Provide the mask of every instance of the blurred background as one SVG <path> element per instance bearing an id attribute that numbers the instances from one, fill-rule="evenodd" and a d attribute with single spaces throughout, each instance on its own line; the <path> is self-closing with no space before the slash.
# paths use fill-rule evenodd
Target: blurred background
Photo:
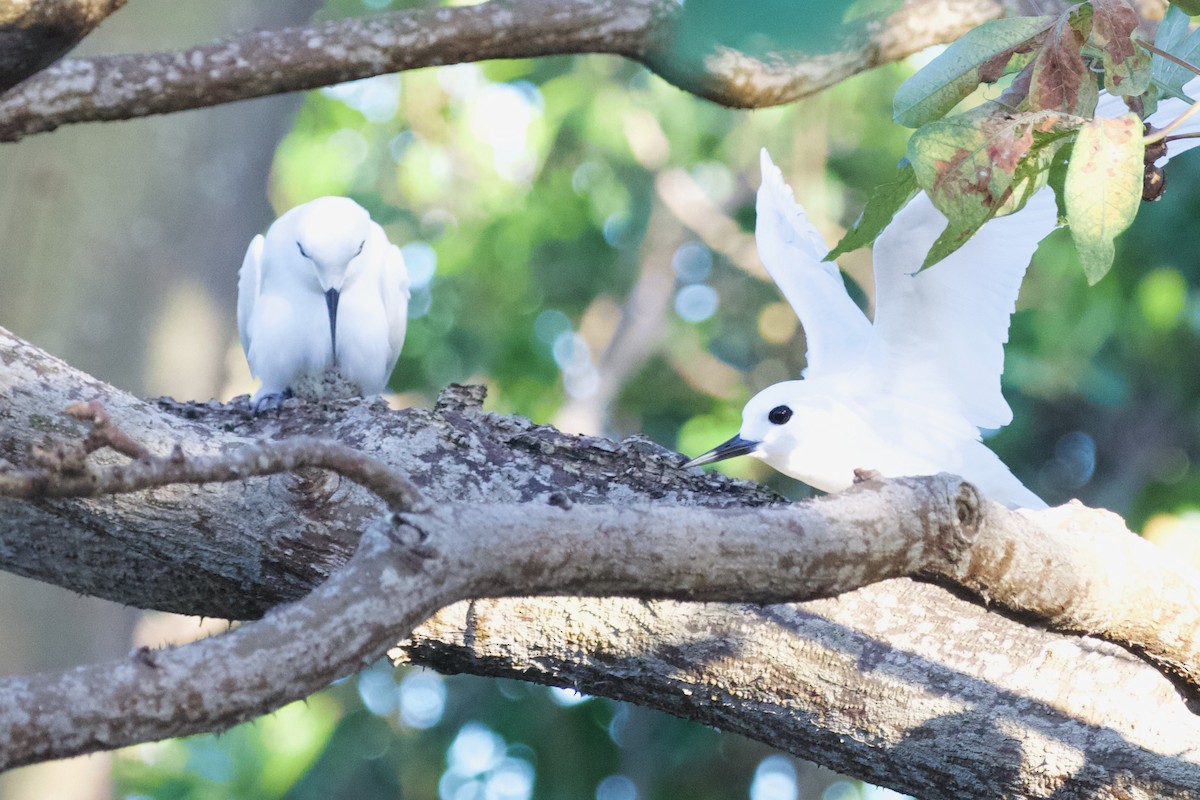
<path id="1" fill-rule="evenodd" d="M 762 386 L 797 375 L 803 366 L 803 332 L 757 261 L 752 234 L 759 147 L 766 146 L 831 244 L 857 216 L 872 186 L 891 177 L 909 132 L 890 123 L 893 91 L 930 54 L 922 54 L 787 107 L 749 112 L 724 109 L 676 90 L 634 64 L 612 57 L 572 57 L 427 69 L 295 95 L 122 123 L 73 126 L 0 148 L 0 324 L 78 367 L 135 394 L 224 399 L 253 389 L 235 333 L 236 274 L 247 242 L 283 210 L 323 194 L 346 194 L 363 203 L 403 248 L 413 283 L 408 339 L 391 385 L 399 405 L 427 405 L 448 381 L 485 383 L 489 407 L 574 431 L 620 436 L 640 432 L 693 456 L 737 432 L 742 404 Z M 311 699 L 217 737 L 204 735 L 0 775 L 0 798 L 263 798 L 403 797 L 466 800 L 721 798 L 854 800 L 888 795 L 744 739 L 640 709 L 535 686 L 378 666 Z M 1200 396 L 1195 364 L 1200 327 L 1200 249 L 1194 245 L 1200 206 L 1200 156 L 1172 161 L 1164 200 L 1143 208 L 1134 227 L 1120 239 L 1116 267 L 1099 285 L 1088 289 L 1064 231 L 1045 241 L 1025 282 L 1008 349 L 1005 387 L 1016 421 L 988 441 L 1026 484 L 1053 504 L 1074 498 L 1123 513 L 1134 528 L 1191 558 L 1198 550 Z M 11 674 L 61 668 L 221 630 L 225 624 L 135 611 L 0 573 L 0 672 Z M 243 30 L 420 5 L 382 0 L 168 3 L 132 0 L 78 51 L 91 54 L 178 48 Z M 721 466 L 798 498 L 807 490 L 747 458 Z M 870 253 L 861 250 L 841 261 L 856 295 L 870 305 Z"/>

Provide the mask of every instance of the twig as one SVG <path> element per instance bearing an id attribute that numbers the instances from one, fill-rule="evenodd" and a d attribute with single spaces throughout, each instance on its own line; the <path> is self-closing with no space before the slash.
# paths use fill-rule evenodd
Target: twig
<path id="1" fill-rule="evenodd" d="M 72 404 L 65 413 L 93 424 L 81 445 L 38 450 L 33 455 L 43 468 L 32 471 L 0 471 L 0 496 L 28 499 L 43 497 L 88 497 L 126 493 L 178 484 L 196 484 L 233 481 L 312 467 L 332 470 L 379 496 L 392 511 L 424 512 L 430 507 L 417 486 L 382 462 L 338 442 L 310 437 L 296 437 L 281 441 L 250 445 L 216 456 L 187 456 L 178 445 L 168 457 L 155 456 L 119 428 L 98 401 Z M 134 459 L 126 464 L 97 467 L 86 464 L 85 455 L 106 447 Z"/>

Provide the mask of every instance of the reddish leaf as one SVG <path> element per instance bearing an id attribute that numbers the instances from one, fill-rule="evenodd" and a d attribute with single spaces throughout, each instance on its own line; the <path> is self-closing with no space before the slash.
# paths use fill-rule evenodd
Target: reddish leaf
<path id="1" fill-rule="evenodd" d="M 1080 53 L 1085 38 L 1069 20 L 1070 14 L 1065 14 L 1046 36 L 1033 67 L 1028 95 L 1031 109 L 1057 110 L 1080 116 L 1091 116 L 1098 99 L 1098 88 Z"/>
<path id="2" fill-rule="evenodd" d="M 1138 23 L 1138 18 L 1136 12 L 1128 0 L 1090 0 L 1093 9 L 1092 36 L 1096 44 L 1106 50 L 1114 63 L 1120 65 L 1126 60 L 1137 56 L 1132 37 Z"/>
<path id="3" fill-rule="evenodd" d="M 1092 32 L 1092 42 L 1103 51 L 1105 70 L 1105 86 L 1111 92 L 1125 96 L 1141 94 L 1148 88 L 1150 77 L 1150 58 L 1148 53 L 1136 45 L 1133 38 L 1138 22 L 1137 14 L 1129 0 L 1090 0 L 1093 11 Z"/>
<path id="4" fill-rule="evenodd" d="M 949 220 L 946 231 L 930 255 L 929 264 L 951 252 L 994 214 L 1011 211 L 1010 202 L 1016 184 L 1022 180 L 1038 180 L 1044 170 L 1039 159 L 1036 164 L 1030 161 L 1032 152 L 1052 141 L 1063 125 L 1060 114 L 1044 111 L 1023 114 L 993 113 L 998 107 L 986 107 L 923 126 L 909 140 L 908 155 L 918 180 L 933 202 Z"/>
<path id="5" fill-rule="evenodd" d="M 1036 65 L 1036 60 L 1028 63 L 1017 74 L 1009 85 L 996 100 L 997 104 L 1013 110 L 1027 98 L 1031 88 L 1032 75 Z"/>

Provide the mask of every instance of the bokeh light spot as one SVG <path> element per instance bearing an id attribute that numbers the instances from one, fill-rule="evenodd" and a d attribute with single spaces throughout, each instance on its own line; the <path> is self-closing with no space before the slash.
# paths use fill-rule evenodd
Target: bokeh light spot
<path id="1" fill-rule="evenodd" d="M 441 720 L 445 709 L 446 697 L 446 690 L 443 678 L 430 670 L 416 669 L 408 673 L 399 683 L 399 711 L 400 721 L 407 727 L 420 730 L 433 727 Z"/>
<path id="2" fill-rule="evenodd" d="M 684 287 L 677 292 L 674 305 L 677 314 L 686 321 L 694 323 L 701 322 L 711 317 L 716 311 L 719 305 L 719 297 L 715 289 L 705 284 L 692 284 Z"/>
<path id="3" fill-rule="evenodd" d="M 429 243 L 418 240 L 405 244 L 401 250 L 409 275 L 410 285 L 413 289 L 425 287 L 430 283 L 436 271 L 437 261 L 436 251 Z"/>
<path id="4" fill-rule="evenodd" d="M 561 687 L 548 687 L 549 694 L 552 701 L 557 705 L 564 707 L 571 707 L 583 703 L 593 698 L 589 695 L 583 694 L 571 688 Z"/>
<path id="5" fill-rule="evenodd" d="M 763 759 L 756 768 L 750 789 L 750 800 L 798 800 L 798 788 L 795 769 L 790 759 L 779 755 L 772 755 Z"/>
<path id="6" fill-rule="evenodd" d="M 757 324 L 759 335 L 766 341 L 773 344 L 785 344 L 793 338 L 798 328 L 798 319 L 792 308 L 785 302 L 780 301 L 767 304 L 759 313 Z"/>
<path id="7" fill-rule="evenodd" d="M 701 242 L 691 241 L 683 244 L 675 252 L 672 258 L 672 267 L 679 281 L 688 284 L 704 281 L 710 274 L 713 260 L 711 250 Z"/>
<path id="8" fill-rule="evenodd" d="M 1169 267 L 1161 267 L 1150 271 L 1139 282 L 1136 292 L 1137 301 L 1142 315 L 1149 325 L 1161 331 L 1174 327 L 1179 320 L 1187 304 L 1187 282 L 1177 269 Z"/>
<path id="9" fill-rule="evenodd" d="M 602 780 L 597 786 L 595 794 L 595 800 L 637 800 L 638 794 L 636 786 L 631 779 L 623 775 L 610 775 Z"/>

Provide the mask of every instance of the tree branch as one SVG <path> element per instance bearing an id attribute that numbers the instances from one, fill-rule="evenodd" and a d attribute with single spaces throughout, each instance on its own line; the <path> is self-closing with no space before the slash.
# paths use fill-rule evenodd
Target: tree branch
<path id="1" fill-rule="evenodd" d="M 37 0 L 33 2 L 0 4 L 0 92 L 5 92 L 26 78 L 40 71 L 66 53 L 88 34 L 105 18 L 125 5 L 126 0 Z"/>
<path id="2" fill-rule="evenodd" d="M 730 107 L 759 107 L 790 102 L 878 64 L 894 61 L 932 44 L 949 41 L 982 22 L 999 16 L 1020 0 L 909 0 L 886 21 L 869 27 L 865 38 L 837 53 L 816 55 L 789 53 L 766 60 L 721 47 L 687 67 L 670 53 L 669 43 L 682 6 L 674 0 L 493 0 L 482 5 L 412 10 L 249 34 L 179 52 L 111 56 L 63 60 L 0 97 L 0 141 L 14 141 L 70 123 L 126 119 L 202 107 L 278 93 L 311 89 L 344 81 L 429 66 L 494 59 L 587 53 L 617 54 L 641 62 L 682 89 Z"/>
<path id="3" fill-rule="evenodd" d="M 1145 662 L 1102 642 L 1039 631 L 930 587 L 885 578 L 910 574 L 960 587 L 1053 624 L 1109 636 L 1151 656 L 1175 674 L 1193 675 L 1198 580 L 1146 543 L 1081 507 L 1024 515 L 975 501 L 948 477 L 872 484 L 811 504 L 785 505 L 755 486 L 677 470 L 681 457 L 637 439 L 621 444 L 564 435 L 515 418 L 482 413 L 470 391 L 450 392 L 433 411 L 390 412 L 380 404 L 291 404 L 276 415 L 249 415 L 243 405 L 142 403 L 68 367 L 0 329 L 0 464 L 25 474 L 38 468 L 31 445 L 53 454 L 64 440 L 96 443 L 96 427 L 117 426 L 126 438 L 107 434 L 131 455 L 172 452 L 177 443 L 191 458 L 237 459 L 259 439 L 322 434 L 369 455 L 414 482 L 433 510 L 391 517 L 375 497 L 319 470 L 198 487 L 170 487 L 105 498 L 0 501 L 0 563 L 75 588 L 94 587 L 113 597 L 194 612 L 209 607 L 255 612 L 336 575 L 309 597 L 225 636 L 163 653 L 143 651 L 117 663 L 0 682 L 0 750 L 15 763 L 232 724 L 307 693 L 373 659 L 444 603 L 471 596 L 559 592 L 761 602 L 827 596 L 870 581 L 885 581 L 832 600 L 764 609 L 741 606 L 563 600 L 478 601 L 469 616 L 451 608 L 413 633 L 409 652 L 449 671 L 504 672 L 630 699 L 762 738 L 824 763 L 934 800 L 996 785 L 1017 796 L 1188 796 L 1200 782 L 1200 724 L 1172 684 Z M 102 400 L 109 422 L 91 413 L 91 427 L 48 411 L 91 398 Z M 87 468 L 101 474 L 138 464 L 101 447 L 87 456 Z M 340 572 L 365 529 L 364 549 Z M 39 467 L 75 468 L 71 457 Z"/>
<path id="4" fill-rule="evenodd" d="M 418 664 L 444 672 L 519 679 L 627 701 L 743 735 L 874 783 L 928 800 L 979 797 L 1127 800 L 1132 797 L 1198 797 L 1200 723 L 1169 681 L 1143 661 L 1100 640 L 1060 635 L 1009 621 L 980 607 L 946 603 L 946 593 L 934 585 L 894 579 L 837 598 L 784 606 L 747 606 L 582 598 L 475 600 L 443 609 L 389 655 L 398 663 Z"/>
<path id="5" fill-rule="evenodd" d="M 429 505 L 417 487 L 379 461 L 337 442 L 307 437 L 245 446 L 232 453 L 198 458 L 186 456 L 178 443 L 167 457 L 155 456 L 115 425 L 98 401 L 69 405 L 65 414 L 94 423 L 91 431 L 78 448 L 60 446 L 52 451 L 34 449 L 33 457 L 44 469 L 27 471 L 0 471 L 0 496 L 23 499 L 90 497 L 121 494 L 174 485 L 224 482 L 299 470 L 309 467 L 326 468 L 348 478 L 378 496 L 393 511 L 425 511 Z M 136 460 L 126 464 L 94 468 L 85 462 L 86 456 L 104 446 Z"/>
<path id="6" fill-rule="evenodd" d="M 0 474 L 0 493 L 24 498 L 132 492 L 174 481 L 232 481 L 317 463 L 357 479 L 392 503 L 393 515 L 369 529 L 351 562 L 305 599 L 271 612 L 262 620 L 221 637 L 158 653 L 143 649 L 121 662 L 74 669 L 62 674 L 0 680 L 0 769 L 150 740 L 228 727 L 305 696 L 372 661 L 442 605 L 472 596 L 563 593 L 716 599 L 800 599 L 833 594 L 960 556 L 980 521 L 979 497 L 951 475 L 897 482 L 797 507 L 707 510 L 654 507 L 617 509 L 573 505 L 560 498 L 552 504 L 458 504 L 429 509 L 416 489 L 381 464 L 335 443 L 295 440 L 250 446 L 219 456 L 189 460 L 177 448 L 170 457 L 156 458 L 137 445 L 95 403 L 73 407 L 73 415 L 94 422 L 83 451 L 104 439 L 139 456 L 133 463 L 93 469 L 68 457 L 37 473 Z M 920 513 L 889 513 L 897 505 Z"/>
<path id="7" fill-rule="evenodd" d="M 981 519 L 977 493 L 951 475 L 891 482 L 794 507 L 711 510 L 644 507 L 619 509 L 591 506 L 461 504 L 398 514 L 369 528 L 357 553 L 343 569 L 302 601 L 271 611 L 265 618 L 225 635 L 166 651 L 139 650 L 124 660 L 47 675 L 0 680 L 0 769 L 150 740 L 224 728 L 303 697 L 373 661 L 439 607 L 467 597 L 563 593 L 701 599 L 802 599 L 825 596 L 955 559 L 968 547 Z"/>

